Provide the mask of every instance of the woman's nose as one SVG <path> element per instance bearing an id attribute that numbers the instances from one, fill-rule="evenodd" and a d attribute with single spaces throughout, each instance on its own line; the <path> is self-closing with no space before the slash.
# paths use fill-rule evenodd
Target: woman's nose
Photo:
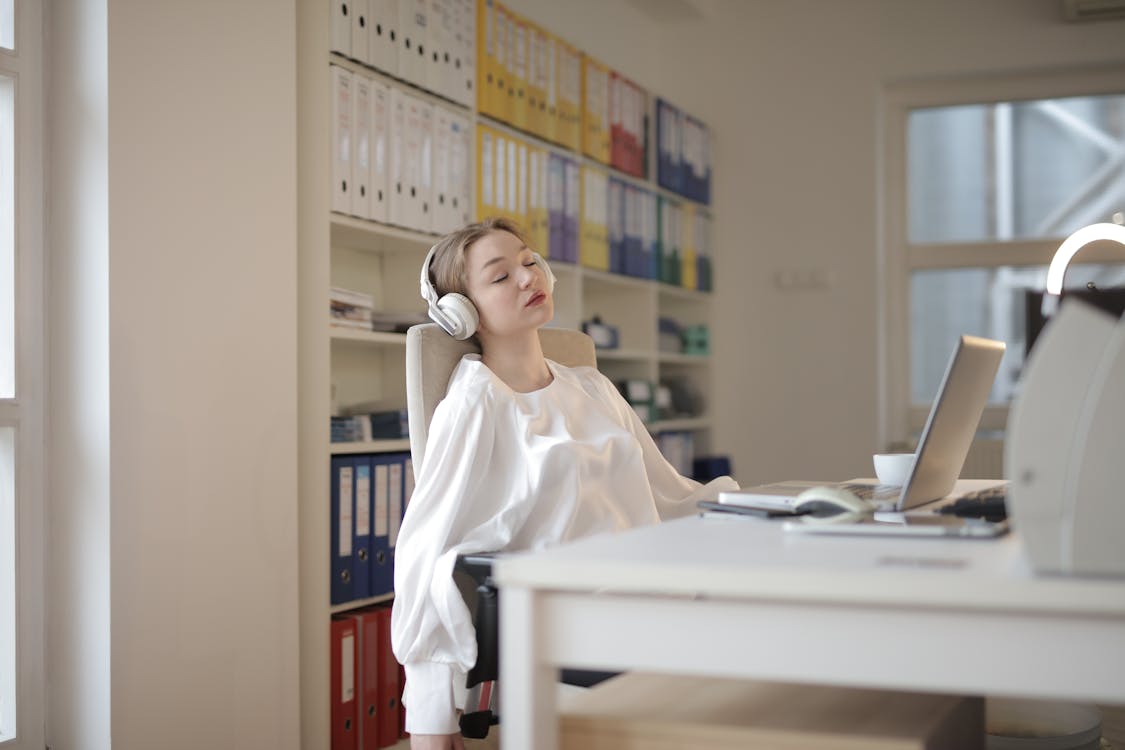
<path id="1" fill-rule="evenodd" d="M 534 266 L 522 266 L 518 277 L 519 279 L 520 286 L 525 288 L 533 283 L 536 275 Z"/>

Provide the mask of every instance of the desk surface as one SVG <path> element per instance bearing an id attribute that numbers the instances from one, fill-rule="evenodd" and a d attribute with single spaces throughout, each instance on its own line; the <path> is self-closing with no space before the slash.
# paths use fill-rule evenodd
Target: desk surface
<path id="1" fill-rule="evenodd" d="M 815 536 L 785 533 L 777 520 L 691 517 L 616 534 L 595 536 L 542 551 L 498 558 L 493 572 L 501 588 L 501 680 L 505 687 L 504 738 L 509 745 L 554 750 L 555 715 L 552 688 L 557 666 L 648 671 L 955 694 L 983 694 L 1125 703 L 1125 578 L 1044 577 L 1033 573 L 1017 532 L 998 539 Z"/>
<path id="2" fill-rule="evenodd" d="M 700 518 L 695 516 L 613 535 L 600 535 L 536 553 L 498 559 L 495 574 L 500 585 L 550 590 L 746 599 L 908 605 L 944 608 L 1125 615 L 1125 578 L 1084 578 L 1036 575 L 1029 567 L 1018 532 L 996 539 L 832 537 L 784 533 L 777 520 Z"/>

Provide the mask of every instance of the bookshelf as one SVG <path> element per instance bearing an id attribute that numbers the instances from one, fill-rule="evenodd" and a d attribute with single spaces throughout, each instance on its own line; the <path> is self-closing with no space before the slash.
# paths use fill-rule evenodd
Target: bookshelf
<path id="1" fill-rule="evenodd" d="M 331 51 L 331 4 L 318 0 L 298 0 L 298 155 L 299 185 L 297 215 L 299 246 L 299 519 L 302 748 L 329 748 L 330 728 L 330 616 L 392 599 L 390 595 L 330 606 L 329 469 L 332 455 L 409 451 L 409 440 L 381 440 L 358 443 L 331 443 L 329 425 L 334 408 L 369 402 L 405 406 L 404 335 L 333 327 L 328 320 L 330 286 L 357 289 L 373 296 L 376 310 L 425 310 L 417 291 L 420 263 L 438 235 L 351 216 L 332 210 L 332 90 L 329 66 L 334 64 L 462 114 L 474 128 L 478 123 L 513 134 L 540 148 L 561 153 L 582 165 L 595 166 L 618 178 L 685 204 L 692 202 L 657 185 L 616 171 L 581 154 L 572 152 Z M 687 325 L 712 323 L 711 294 L 550 260 L 557 279 L 555 325 L 576 328 L 594 315 L 619 327 L 620 349 L 598 351 L 599 367 L 612 379 L 640 378 L 655 383 L 671 377 L 689 380 L 700 393 L 712 393 L 710 357 L 661 351 L 656 320 L 668 315 Z M 650 423 L 652 432 L 692 431 L 698 452 L 710 451 L 711 416 L 706 410 L 701 416 Z M 470 169 L 475 173 L 474 149 L 470 149 Z M 650 155 L 650 174 L 655 174 L 655 158 Z"/>
<path id="2" fill-rule="evenodd" d="M 383 453 L 404 452 L 410 449 L 408 438 L 397 440 L 382 440 L 336 443 L 332 443 L 330 449 L 331 455 L 341 455 L 367 453 Z"/>

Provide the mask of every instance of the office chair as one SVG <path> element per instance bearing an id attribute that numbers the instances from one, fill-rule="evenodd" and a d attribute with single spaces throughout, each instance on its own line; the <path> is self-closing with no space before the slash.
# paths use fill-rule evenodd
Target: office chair
<path id="1" fill-rule="evenodd" d="M 482 739 L 487 736 L 489 727 L 500 720 L 491 707 L 496 703 L 496 682 L 498 675 L 498 592 L 491 578 L 491 557 L 487 553 L 459 557 L 455 570 L 461 590 L 472 613 L 478 648 L 477 662 L 467 675 L 468 698 L 460 720 L 461 732 L 466 737 Z M 479 346 L 472 340 L 458 341 L 446 333 L 434 322 L 412 326 L 407 332 L 406 349 L 407 404 L 412 462 L 415 468 L 421 467 L 425 451 L 429 426 L 438 403 L 444 398 L 452 373 L 464 354 L 479 352 Z M 591 338 L 580 331 L 558 328 L 542 328 L 539 334 L 545 357 L 567 366 L 596 366 L 595 348 Z"/>

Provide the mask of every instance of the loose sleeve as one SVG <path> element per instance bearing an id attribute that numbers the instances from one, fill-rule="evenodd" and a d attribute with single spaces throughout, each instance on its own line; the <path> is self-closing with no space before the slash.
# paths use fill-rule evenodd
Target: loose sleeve
<path id="1" fill-rule="evenodd" d="M 718 477 L 704 484 L 683 476 L 667 460 L 660 451 L 648 429 L 630 405 L 608 379 L 602 378 L 601 386 L 605 397 L 619 413 L 625 427 L 630 430 L 641 446 L 646 473 L 659 517 L 664 520 L 686 516 L 697 512 L 697 502 L 704 499 L 715 500 L 720 492 L 739 489 L 738 484 L 729 476 Z"/>
<path id="2" fill-rule="evenodd" d="M 490 523 L 497 509 L 488 504 L 499 500 L 480 490 L 481 467 L 488 466 L 493 447 L 494 415 L 483 400 L 462 397 L 443 400 L 434 413 L 426 452 L 398 539 L 395 563 L 395 596 L 392 615 L 392 647 L 398 661 L 406 668 L 406 689 L 403 700 L 407 710 L 407 731 L 419 734 L 448 734 L 458 731 L 454 697 L 454 680 L 461 680 L 476 661 L 475 633 L 469 611 L 451 575 L 457 555 L 494 549 L 506 540 L 498 537 L 495 523 Z"/>

